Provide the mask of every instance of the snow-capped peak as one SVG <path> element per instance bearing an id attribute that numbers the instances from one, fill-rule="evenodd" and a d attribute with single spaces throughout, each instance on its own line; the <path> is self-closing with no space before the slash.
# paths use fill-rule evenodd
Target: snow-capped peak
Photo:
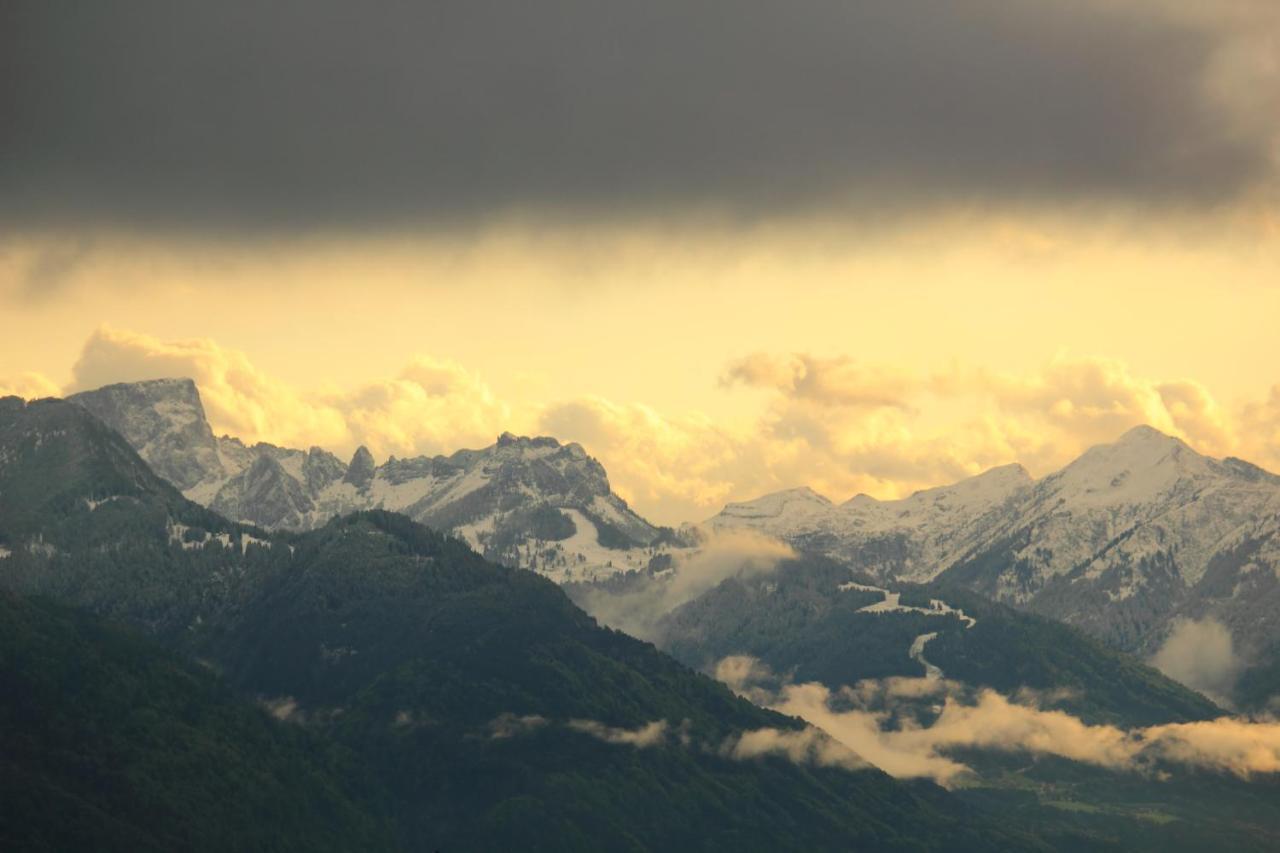
<path id="1" fill-rule="evenodd" d="M 84 405 L 125 436 L 157 473 L 179 486 L 188 497 L 231 518 L 270 528 L 306 529 L 326 523 L 331 517 L 370 507 L 398 511 L 432 527 L 455 532 L 495 559 L 537 568 L 563 579 L 646 567 L 661 531 L 636 514 L 611 490 L 605 469 L 579 445 L 544 436 L 530 437 L 503 432 L 493 445 L 475 450 L 460 450 L 448 456 L 391 459 L 379 467 L 367 447 L 358 448 L 348 464 L 318 447 L 306 451 L 260 443 L 249 447 L 234 437 L 213 438 L 194 382 L 183 379 L 112 386 L 79 396 Z"/>
<path id="2" fill-rule="evenodd" d="M 1115 445 L 1132 446 L 1151 444 L 1168 445 L 1174 444 L 1185 445 L 1180 439 L 1165 433 L 1147 424 L 1141 424 L 1131 428 L 1121 435 L 1114 443 Z"/>
<path id="3" fill-rule="evenodd" d="M 806 485 L 768 494 L 752 500 L 727 504 L 719 515 L 711 519 L 711 523 L 728 519 L 770 519 L 776 522 L 784 521 L 795 522 L 829 512 L 833 506 L 831 501 Z"/>
<path id="4" fill-rule="evenodd" d="M 888 505 L 900 509 L 911 506 L 921 506 L 946 504 L 967 506 L 984 509 L 990 505 L 1005 500 L 1015 490 L 1032 485 L 1034 480 L 1020 463 L 1012 463 L 991 469 L 948 485 L 919 490 L 908 497 L 897 501 L 879 501 L 866 495 L 855 496 L 843 505 L 852 510 Z"/>
<path id="5" fill-rule="evenodd" d="M 1060 471 L 1042 481 L 1043 490 L 1059 498 L 1087 505 L 1131 504 L 1149 502 L 1214 474 L 1216 465 L 1212 460 L 1197 453 L 1181 440 L 1147 426 L 1140 426 L 1127 431 L 1117 442 L 1095 446 Z"/>

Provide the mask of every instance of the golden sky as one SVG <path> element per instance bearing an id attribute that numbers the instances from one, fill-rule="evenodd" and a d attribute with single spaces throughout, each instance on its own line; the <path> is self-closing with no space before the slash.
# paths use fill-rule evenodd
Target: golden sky
<path id="1" fill-rule="evenodd" d="M 936 4 L 926 16 L 913 4 L 742 1 L 729 17 L 713 3 L 610 4 L 555 0 L 536 14 L 508 0 L 477 0 L 467 8 L 357 15 L 337 0 L 235 16 L 227 4 L 189 9 L 124 1 L 109 13 L 19 1 L 0 20 L 9 67 L 0 145 L 0 388 L 30 397 L 165 374 L 196 378 L 215 429 L 245 438 L 349 452 L 363 442 L 380 458 L 488 445 L 503 429 L 579 441 L 605 464 L 618 491 L 657 522 L 704 519 L 727 502 L 805 483 L 840 501 L 860 491 L 888 498 L 1018 460 L 1039 476 L 1136 423 L 1150 423 L 1216 455 L 1236 454 L 1280 470 L 1280 14 L 1273 3 L 1236 0 L 1208 7 L 1164 0 Z"/>
<path id="2" fill-rule="evenodd" d="M 248 247 L 100 237 L 87 249 L 36 238 L 9 248 L 0 271 L 8 285 L 0 327 L 3 385 L 22 393 L 55 393 L 116 381 L 182 373 L 200 381 L 215 428 L 253 440 L 322 445 L 344 454 L 366 442 L 378 456 L 435 453 L 490 443 L 499 431 L 545 432 L 584 443 L 641 511 L 667 523 L 710 515 L 725 501 L 807 483 L 838 500 L 861 491 L 888 498 L 1016 460 L 1041 474 L 1136 423 L 1150 422 L 1216 455 L 1236 453 L 1280 469 L 1280 342 L 1279 241 L 1260 218 L 1207 234 L 1180 223 L 1159 234 L 1048 221 L 1035 224 L 974 217 L 864 235 L 835 221 L 743 229 L 537 229 L 513 224 L 454 241 L 430 236 Z M 23 271 L 60 252 L 80 252 L 53 294 L 22 294 Z"/>

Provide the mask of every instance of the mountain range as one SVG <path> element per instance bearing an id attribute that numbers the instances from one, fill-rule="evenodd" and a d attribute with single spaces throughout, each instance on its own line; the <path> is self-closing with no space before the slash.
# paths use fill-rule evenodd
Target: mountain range
<path id="1" fill-rule="evenodd" d="M 1241 683 L 1255 687 L 1240 700 L 1263 705 L 1278 683 L 1264 684 L 1257 674 L 1271 672 L 1280 654 L 1280 478 L 1238 458 L 1216 459 L 1198 453 L 1179 439 L 1142 425 L 1131 430 L 1114 443 L 1094 447 L 1064 468 L 1035 481 L 1020 465 L 1003 466 L 952 485 L 918 492 L 902 500 L 880 501 L 861 495 L 839 505 L 803 488 L 730 505 L 706 523 L 712 530 L 750 529 L 783 539 L 801 550 L 836 557 L 880 582 L 931 582 L 961 588 L 1073 625 L 1119 649 L 1148 656 L 1158 650 L 1181 620 L 1214 620 L 1228 628 L 1246 672 Z"/>
<path id="2" fill-rule="evenodd" d="M 1112 444 L 1096 446 L 1062 469 L 1037 480 L 1015 463 L 955 483 L 885 502 L 861 494 L 839 505 L 804 487 L 728 505 L 701 525 L 675 531 L 648 523 L 612 491 L 604 468 L 577 444 L 504 434 L 489 448 L 377 463 L 363 446 L 347 464 L 322 448 L 292 449 L 213 436 L 195 384 L 186 378 L 110 385 L 69 397 L 123 435 L 151 467 L 191 499 L 226 517 L 266 529 L 309 530 L 350 511 L 375 508 L 397 511 L 436 529 L 456 533 L 491 559 L 537 571 L 559 582 L 587 582 L 668 565 L 697 542 L 698 532 L 748 529 L 781 539 L 801 551 L 835 557 L 878 582 L 935 582 L 956 586 L 1074 625 L 1114 647 L 1147 657 L 1155 653 L 1182 621 L 1221 623 L 1233 640 L 1238 683 L 1228 698 L 1250 707 L 1265 707 L 1280 683 L 1280 478 L 1240 459 L 1213 459 L 1148 426 L 1134 428 Z"/>
<path id="3" fill-rule="evenodd" d="M 149 467 L 123 438 L 84 408 L 61 400 L 0 402 L 0 678 L 0 789 L 21 808 L 0 813 L 0 839 L 15 850 L 82 845 L 105 850 L 256 848 L 622 850 L 721 849 L 767 850 L 867 849 L 908 850 L 1045 849 L 1026 832 L 1006 829 L 929 783 L 899 782 L 845 750 L 835 763 L 738 746 L 747 738 L 791 733 L 820 748 L 831 741 L 800 721 L 754 705 L 643 642 L 599 626 L 546 577 L 486 561 L 462 541 L 382 510 L 352 513 L 307 532 L 271 532 L 228 520 L 190 501 Z"/>
<path id="4" fill-rule="evenodd" d="M 1244 779 L 1170 765 L 1162 775 L 1106 767 L 1072 746 L 1088 726 L 1138 732 L 1172 723 L 1218 731 L 1226 718 L 1214 704 L 1127 654 L 1110 649 L 1076 629 L 945 584 L 893 584 L 893 590 L 850 578 L 848 564 L 809 554 L 781 561 L 771 572 L 732 576 L 662 617 L 653 637 L 658 646 L 694 668 L 715 673 L 758 701 L 802 716 L 841 736 L 893 773 L 962 773 L 950 785 L 954 796 L 1002 815 L 1003 825 L 1028 831 L 1065 849 L 1245 849 L 1280 844 L 1279 785 L 1272 775 Z M 955 739 L 944 753 L 965 767 L 931 765 L 939 754 L 920 747 L 932 738 Z"/>
<path id="5" fill-rule="evenodd" d="M 376 508 L 399 512 L 433 528 L 456 533 L 490 558 L 538 571 L 559 580 L 587 578 L 646 566 L 652 557 L 677 541 L 675 532 L 647 523 L 611 490 L 605 469 L 576 443 L 562 444 L 554 438 L 501 435 L 493 446 L 478 450 L 460 450 L 448 456 L 391 458 L 379 466 L 363 445 L 346 464 L 323 448 L 293 449 L 262 443 L 248 446 L 235 437 L 214 435 L 195 384 L 190 379 L 163 379 L 108 386 L 69 397 L 125 437 L 155 472 L 172 483 L 190 499 L 227 517 L 266 529 L 310 530 L 351 511 Z"/>
<path id="6" fill-rule="evenodd" d="M 1212 460 L 1153 430 L 1140 429 L 1037 482 L 1015 465 L 893 503 L 859 497 L 840 508 L 804 489 L 728 507 L 709 529 L 750 528 L 791 542 L 800 553 L 769 571 L 732 572 L 659 619 L 658 648 L 596 624 L 564 591 L 671 585 L 701 545 L 657 529 L 649 545 L 615 542 L 637 562 L 550 578 L 489 560 L 469 547 L 478 530 L 461 523 L 438 533 L 384 507 L 318 517 L 314 498 L 303 530 L 224 517 L 216 502 L 261 493 L 231 485 L 254 467 L 278 471 L 300 488 L 312 472 L 320 496 L 387 482 L 395 460 L 378 467 L 366 451 L 344 466 L 330 455 L 213 439 L 193 385 L 183 380 L 104 388 L 74 401 L 0 399 L 0 588 L 0 680 L 9 685 L 0 713 L 25 735 L 1 740 L 9 791 L 37 791 L 75 805 L 76 823 L 65 826 L 28 795 L 18 821 L 0 819 L 0 839 L 26 847 L 42 839 L 100 839 L 103 850 L 257 844 L 216 825 L 231 818 L 207 786 L 259 785 L 260 798 L 234 807 L 329 811 L 334 844 L 391 849 L 698 849 L 849 849 L 1196 849 L 1217 838 L 1242 849 L 1267 849 L 1280 839 L 1273 784 L 1179 766 L 1156 788 L 1144 774 L 1074 759 L 972 744 L 937 760 L 962 760 L 977 776 L 952 790 L 883 774 L 844 743 L 790 715 L 798 709 L 737 684 L 731 661 L 750 661 L 808 695 L 827 690 L 835 723 L 846 704 L 887 689 L 896 705 L 866 712 L 873 729 L 900 719 L 906 735 L 997 690 L 1025 714 L 1122 729 L 1205 724 L 1222 714 L 1211 702 L 1075 629 L 1035 615 L 1056 583 L 1097 584 L 1100 573 L 1054 571 L 1061 561 L 1119 553 L 1131 542 L 1170 541 L 1173 556 L 1264 525 L 1276 478 L 1237 460 Z M 419 472 L 448 461 L 434 506 L 516 530 L 517 554 L 565 540 L 542 534 L 611 496 L 603 469 L 575 445 L 505 436 L 491 449 L 410 461 Z M 68 673 L 96 673 L 80 703 L 59 701 Z M 1150 563 L 1139 562 L 1121 602 L 1148 598 Z M 311 826 L 283 823 L 281 849 L 310 848 Z M 1044 539 L 1043 551 L 1011 554 L 1008 530 Z M 84 766 L 121 766 L 110 784 L 85 786 Z M 138 702 L 115 702 L 101 691 L 123 678 Z M 162 726 L 178 749 L 155 751 L 146 726 Z M 148 821 L 147 802 L 166 802 L 168 821 Z M 1270 696 L 1265 661 L 1246 674 Z M 1209 557 L 1201 578 L 1223 573 L 1221 557 Z M 245 741 L 271 745 L 253 757 L 237 753 Z M 229 475 L 237 446 L 254 460 Z M 293 794 L 278 784 L 290 771 L 300 776 Z M 1197 523 L 1203 535 L 1157 526 Z M 609 537 L 607 523 L 592 530 L 600 549 Z M 1189 613 L 1187 595 L 1163 619 Z M 50 749 L 62 764 L 40 763 Z"/>

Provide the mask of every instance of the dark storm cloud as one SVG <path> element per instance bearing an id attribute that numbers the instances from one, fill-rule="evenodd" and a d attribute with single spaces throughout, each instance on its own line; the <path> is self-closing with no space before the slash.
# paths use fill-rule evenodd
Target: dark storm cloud
<path id="1" fill-rule="evenodd" d="M 360 227 L 473 217 L 508 208 L 564 213 L 655 212 L 706 204 L 748 214 L 816 205 L 870 210 L 889 201 L 911 207 L 943 201 L 1028 201 L 1104 197 L 1140 203 L 1203 202 L 1229 197 L 1266 177 L 1270 139 L 1264 129 L 1242 130 L 1206 92 L 1205 72 L 1226 31 L 1176 22 L 1157 2 L 1106 3 L 1083 0 L 881 0 L 724 0 L 504 0 L 406 3 L 236 2 L 73 3 L 9 0 L 0 13 L 0 216 L 11 225 L 129 224 L 182 227 Z"/>
<path id="2" fill-rule="evenodd" d="M 59 294 L 72 276 L 88 261 L 92 253 L 92 241 L 83 236 L 68 241 L 55 243 L 41 247 L 35 254 L 23 272 L 16 295 L 29 302 L 39 302 Z"/>

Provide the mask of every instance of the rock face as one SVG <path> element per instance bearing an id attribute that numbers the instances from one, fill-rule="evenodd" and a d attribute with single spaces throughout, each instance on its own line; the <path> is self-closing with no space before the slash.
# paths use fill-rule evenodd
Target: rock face
<path id="1" fill-rule="evenodd" d="M 217 512 L 267 528 L 298 526 L 303 518 L 315 508 L 305 481 L 290 476 L 279 460 L 269 453 L 263 453 L 255 458 L 254 462 L 219 489 L 210 505 Z"/>
<path id="2" fill-rule="evenodd" d="M 189 379 L 163 379 L 142 382 L 111 385 L 95 390 L 72 395 L 69 399 L 87 409 L 122 435 L 152 467 L 155 472 L 181 489 L 189 489 L 222 470 L 216 439 L 209 425 L 195 383 Z"/>
<path id="3" fill-rule="evenodd" d="M 1094 447 L 1060 471 L 1034 482 L 1019 466 L 1000 468 L 947 487 L 920 492 L 904 500 L 880 502 L 861 496 L 838 506 L 805 490 L 782 493 L 730 506 L 707 523 L 713 528 L 748 527 L 781 537 L 801 549 L 837 557 L 882 580 L 943 581 L 1076 625 L 1119 648 L 1146 654 L 1159 648 L 1178 619 L 1214 618 L 1231 629 L 1238 653 L 1248 662 L 1280 660 L 1280 478 L 1239 459 L 1215 459 L 1197 453 L 1180 440 L 1148 427 L 1137 427 L 1112 444 Z"/>
<path id="4" fill-rule="evenodd" d="M 376 474 L 376 463 L 370 451 L 362 445 L 356 450 L 343 478 L 343 482 L 353 485 L 358 492 L 365 492 Z"/>
<path id="5" fill-rule="evenodd" d="M 334 516 L 368 508 L 398 511 L 426 525 L 458 534 L 490 558 L 541 571 L 559 580 L 580 579 L 646 567 L 656 551 L 670 544 L 671 534 L 648 523 L 612 492 L 605 469 L 577 444 L 563 444 L 551 437 L 528 438 L 505 433 L 490 447 L 445 456 L 392 459 L 379 467 L 368 449 L 360 446 L 348 465 L 320 447 L 304 451 L 261 443 L 250 447 L 230 436 L 213 437 L 195 386 L 190 380 L 162 380 L 111 386 L 70 398 L 119 431 L 158 474 L 178 486 L 188 498 L 232 519 L 271 529 L 309 530 L 322 525 Z"/>
<path id="6" fill-rule="evenodd" d="M 1261 602 L 1280 602 L 1280 478 L 1239 459 L 1218 460 L 1198 454 L 1183 442 L 1148 427 L 1135 428 L 1113 444 L 1093 448 L 1064 469 L 1042 479 L 971 551 L 948 567 L 942 578 L 1076 625 L 1122 648 L 1151 653 L 1163 642 L 1175 617 L 1213 617 L 1230 627 L 1245 655 L 1261 654 L 1280 640 L 1280 614 Z"/>

